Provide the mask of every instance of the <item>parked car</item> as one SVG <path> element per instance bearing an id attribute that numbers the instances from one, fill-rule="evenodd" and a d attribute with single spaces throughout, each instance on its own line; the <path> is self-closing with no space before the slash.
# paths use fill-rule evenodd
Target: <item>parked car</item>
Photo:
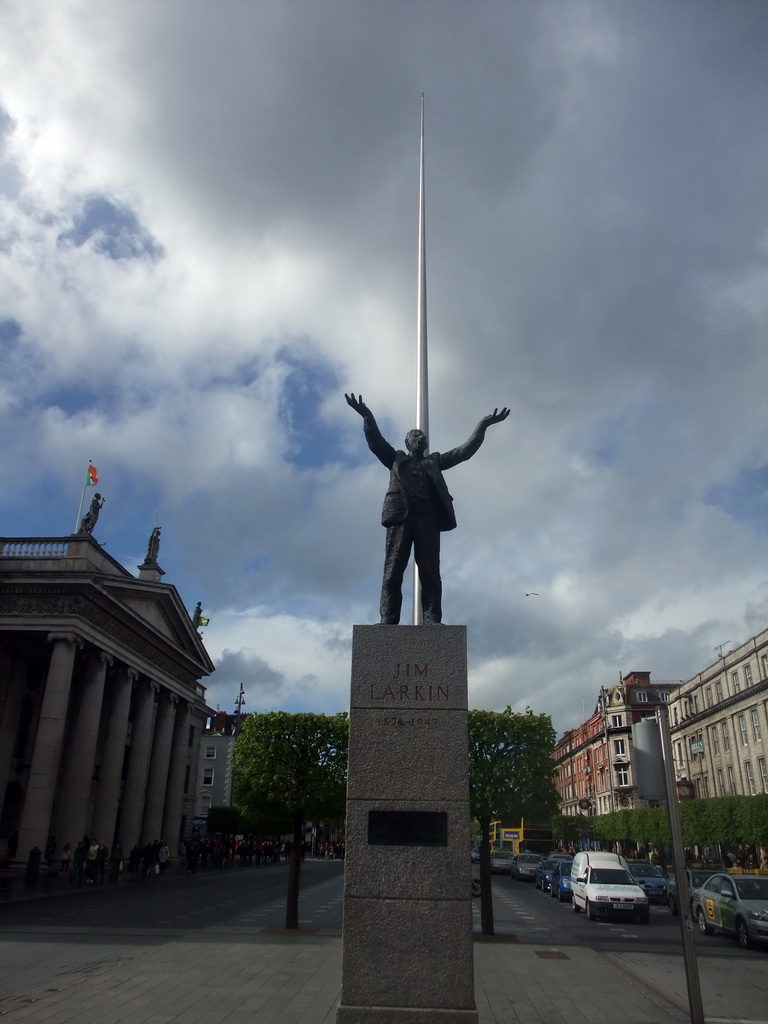
<path id="1" fill-rule="evenodd" d="M 617 854 L 598 851 L 592 852 L 582 851 L 575 856 L 571 869 L 572 907 L 575 914 L 584 909 L 589 920 L 598 920 L 600 916 L 612 918 L 626 915 L 643 924 L 649 924 L 650 912 L 648 898 L 630 873 L 625 859 Z"/>
<path id="2" fill-rule="evenodd" d="M 694 889 L 701 887 L 714 872 L 710 869 L 694 869 L 686 868 L 685 871 L 687 881 L 689 900 Z M 667 900 L 670 911 L 675 916 L 679 915 L 680 908 L 678 899 L 677 884 L 676 878 L 673 876 L 668 879 L 668 891 Z"/>
<path id="3" fill-rule="evenodd" d="M 479 863 L 480 857 L 480 851 L 478 847 L 471 848 L 470 858 L 472 863 Z"/>
<path id="4" fill-rule="evenodd" d="M 491 862 L 491 873 L 498 873 L 509 874 L 514 860 L 513 856 L 509 851 L 503 850 L 492 851 L 490 856 Z"/>
<path id="5" fill-rule="evenodd" d="M 548 892 L 550 888 L 552 875 L 555 866 L 557 865 L 558 861 L 549 858 L 540 862 L 535 866 L 534 879 L 535 888 L 539 889 L 544 892 Z"/>
<path id="6" fill-rule="evenodd" d="M 520 853 L 512 871 L 512 877 L 519 881 L 525 880 L 530 881 L 534 880 L 535 876 L 536 867 L 543 859 L 540 855 L 532 853 Z"/>
<path id="7" fill-rule="evenodd" d="M 570 902 L 572 898 L 571 881 L 571 867 L 572 859 L 566 860 L 560 859 L 555 862 L 551 877 L 550 888 L 550 894 L 553 898 L 557 898 L 559 902 Z"/>
<path id="8" fill-rule="evenodd" d="M 756 944 L 768 943 L 768 876 L 714 874 L 700 887 L 693 890 L 691 901 L 692 912 L 702 934 L 711 934 L 716 930 L 725 932 L 734 936 L 741 947 L 747 949 Z"/>
<path id="9" fill-rule="evenodd" d="M 665 875 L 654 865 L 647 861 L 638 861 L 628 860 L 627 864 L 630 872 L 650 901 L 666 903 L 668 898 L 668 881 Z"/>

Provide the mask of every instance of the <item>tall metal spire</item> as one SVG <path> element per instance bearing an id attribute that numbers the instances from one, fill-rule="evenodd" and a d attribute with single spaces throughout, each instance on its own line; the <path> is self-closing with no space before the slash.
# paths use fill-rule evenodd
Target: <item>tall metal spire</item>
<path id="1" fill-rule="evenodd" d="M 416 380 L 416 428 L 420 430 L 429 438 L 428 371 L 426 288 L 425 213 L 425 139 L 424 126 L 425 118 L 424 93 L 421 95 L 419 210 L 417 309 L 417 357 Z M 414 560 L 413 571 L 413 625 L 422 625 L 421 590 L 418 569 Z"/>

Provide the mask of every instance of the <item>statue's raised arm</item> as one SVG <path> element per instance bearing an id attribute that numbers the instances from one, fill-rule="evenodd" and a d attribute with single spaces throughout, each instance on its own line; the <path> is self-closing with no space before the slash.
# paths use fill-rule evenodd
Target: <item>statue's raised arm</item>
<path id="1" fill-rule="evenodd" d="M 486 415 L 480 422 L 480 424 L 487 428 L 489 426 L 503 421 L 510 415 L 510 410 L 505 407 L 499 411 L 496 407 L 493 412 L 494 413 Z"/>
<path id="2" fill-rule="evenodd" d="M 370 411 L 363 401 L 361 394 L 356 398 L 353 393 L 348 395 L 344 394 L 348 405 L 364 418 L 368 415 L 370 415 Z"/>

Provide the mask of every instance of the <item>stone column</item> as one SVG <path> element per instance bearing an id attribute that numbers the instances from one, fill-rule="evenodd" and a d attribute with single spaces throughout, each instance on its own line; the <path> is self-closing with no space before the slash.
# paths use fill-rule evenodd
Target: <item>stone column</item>
<path id="1" fill-rule="evenodd" d="M 18 843 L 17 858 L 24 861 L 34 847 L 45 849 L 49 833 L 51 814 L 54 802 L 72 679 L 72 671 L 77 648 L 82 648 L 84 642 L 73 633 L 50 633 L 47 640 L 53 645 L 35 743 L 29 781 L 26 792 Z"/>
<path id="2" fill-rule="evenodd" d="M 132 668 L 122 667 L 115 675 L 112 688 L 112 701 L 103 753 L 94 812 L 90 834 L 103 840 L 110 849 L 114 841 L 117 812 L 120 799 L 120 788 L 125 751 L 131 695 L 133 683 L 139 676 Z"/>
<path id="3" fill-rule="evenodd" d="M 0 720 L 0 811 L 7 784 L 12 779 L 12 755 L 18 727 L 20 713 L 26 685 L 26 661 L 21 655 L 17 655 L 9 669 L 9 677 L 4 706 Z"/>
<path id="4" fill-rule="evenodd" d="M 62 799 L 57 828 L 59 849 L 67 842 L 71 842 L 73 850 L 85 832 L 87 825 L 98 732 L 102 709 L 106 671 L 114 661 L 109 655 L 103 653 L 88 660 L 79 703 L 76 711 L 68 745 L 62 789 Z"/>
<path id="5" fill-rule="evenodd" d="M 159 697 L 154 740 L 150 765 L 141 842 L 151 842 L 165 837 L 161 835 L 174 725 L 178 697 L 164 690 Z"/>
<path id="6" fill-rule="evenodd" d="M 131 740 L 128 762 L 128 769 L 123 798 L 119 829 L 119 837 L 123 849 L 129 851 L 139 840 L 145 802 L 146 789 L 153 735 L 154 696 L 159 690 L 158 684 L 151 682 L 138 682 L 134 692 L 134 700 L 135 712 L 133 718 Z"/>
<path id="7" fill-rule="evenodd" d="M 177 710 L 172 746 L 163 820 L 161 831 L 173 854 L 177 853 L 182 815 L 185 777 L 189 750 L 188 739 L 191 711 L 189 702 L 181 701 Z"/>
<path id="8" fill-rule="evenodd" d="M 471 879 L 466 834 L 470 822 L 466 626 L 416 627 L 354 626 L 349 743 L 341 1005 L 337 1009 L 337 1024 L 478 1024 L 474 994 Z"/>

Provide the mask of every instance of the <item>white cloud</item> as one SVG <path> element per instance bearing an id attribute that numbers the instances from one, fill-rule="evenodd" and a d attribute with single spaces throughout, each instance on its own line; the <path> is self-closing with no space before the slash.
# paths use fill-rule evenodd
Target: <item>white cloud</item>
<path id="1" fill-rule="evenodd" d="M 442 450 L 464 441 L 481 415 L 502 404 L 513 410 L 472 461 L 449 473 L 460 525 L 443 546 L 446 620 L 468 623 L 473 697 L 489 707 L 529 704 L 570 726 L 618 671 L 643 667 L 661 679 L 692 675 L 727 636 L 735 643 L 764 626 L 766 547 L 765 262 L 768 161 L 761 87 L 768 22 L 761 5 L 649 1 L 640 9 L 601 2 L 503 4 L 316 2 L 198 5 L 182 3 L 15 0 L 4 6 L 0 148 L 0 507 L 5 535 L 66 533 L 75 514 L 83 468 L 92 457 L 108 497 L 97 536 L 131 566 L 160 510 L 163 567 L 190 607 L 200 598 L 213 619 L 205 638 L 224 675 L 249 672 L 259 695 L 329 711 L 346 704 L 350 625 L 376 619 L 384 534 L 378 519 L 387 474 L 365 447 L 359 418 L 344 403 L 343 391 L 363 393 L 388 438 L 399 445 L 414 416 L 418 99 L 427 94 L 427 248 L 432 443 Z M 82 225 L 92 211 L 105 210 L 103 225 Z"/>

